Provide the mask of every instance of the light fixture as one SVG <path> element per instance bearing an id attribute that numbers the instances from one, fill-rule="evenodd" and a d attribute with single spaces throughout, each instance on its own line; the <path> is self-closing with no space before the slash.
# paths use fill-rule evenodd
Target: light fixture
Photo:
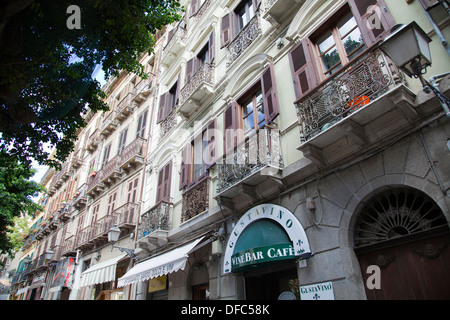
<path id="1" fill-rule="evenodd" d="M 431 52 L 429 44 L 432 40 L 420 27 L 416 22 L 412 22 L 407 25 L 398 25 L 391 29 L 392 34 L 385 39 L 379 46 L 382 51 L 406 74 L 412 78 L 417 78 L 421 81 L 423 88 L 426 93 L 433 91 L 438 98 L 447 116 L 450 116 L 450 100 L 433 84 L 424 79 L 423 75 L 427 72 L 427 68 L 431 66 L 432 62 Z"/>
<path id="2" fill-rule="evenodd" d="M 126 248 L 115 246 L 114 247 L 114 243 L 118 241 L 121 232 L 119 228 L 115 225 L 109 229 L 108 234 L 108 240 L 111 244 L 111 251 L 115 248 L 120 250 L 121 252 L 125 252 L 130 258 L 135 259 L 136 259 L 135 250 L 133 249 Z"/>

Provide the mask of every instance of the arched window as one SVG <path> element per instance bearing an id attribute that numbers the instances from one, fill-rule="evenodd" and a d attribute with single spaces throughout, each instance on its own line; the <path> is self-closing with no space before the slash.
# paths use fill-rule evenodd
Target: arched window
<path id="1" fill-rule="evenodd" d="M 398 187 L 385 190 L 377 194 L 367 201 L 356 222 L 354 234 L 354 244 L 356 248 L 381 242 L 431 229 L 437 227 L 447 225 L 447 222 L 442 212 L 435 202 L 428 196 L 422 192 L 411 188 L 403 187 Z"/>

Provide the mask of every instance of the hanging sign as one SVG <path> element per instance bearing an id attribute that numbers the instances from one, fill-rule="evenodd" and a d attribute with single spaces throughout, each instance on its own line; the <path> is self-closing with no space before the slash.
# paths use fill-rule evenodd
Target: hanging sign
<path id="1" fill-rule="evenodd" d="M 264 261 L 286 259 L 291 259 L 297 257 L 309 257 L 311 253 L 308 240 L 305 232 L 302 226 L 295 216 L 287 209 L 278 205 L 272 204 L 264 204 L 255 207 L 246 212 L 238 222 L 231 233 L 226 249 L 224 259 L 224 273 L 230 273 L 245 265 Z M 274 246 L 263 247 L 236 253 L 234 252 L 235 246 L 239 238 L 251 224 L 262 219 L 269 219 L 275 221 L 284 229 L 292 242 L 290 243 Z"/>

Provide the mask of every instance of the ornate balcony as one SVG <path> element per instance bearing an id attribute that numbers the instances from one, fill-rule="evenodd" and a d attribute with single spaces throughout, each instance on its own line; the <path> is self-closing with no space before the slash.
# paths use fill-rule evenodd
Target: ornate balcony
<path id="1" fill-rule="evenodd" d="M 210 6 L 212 2 L 212 0 L 206 0 L 198 10 L 193 16 L 193 18 L 197 19 L 197 21 L 201 19 L 203 17 Z"/>
<path id="2" fill-rule="evenodd" d="M 177 27 L 173 31 L 169 31 L 169 38 L 167 43 L 163 50 L 161 64 L 168 66 L 173 62 L 177 55 L 181 53 L 184 48 L 186 47 L 187 31 L 183 26 L 179 23 Z"/>
<path id="3" fill-rule="evenodd" d="M 95 129 L 93 133 L 90 135 L 86 144 L 86 149 L 89 153 L 93 153 L 98 147 L 100 143 L 99 130 L 100 129 Z"/>
<path id="4" fill-rule="evenodd" d="M 217 192 L 217 196 L 225 198 L 233 198 L 241 194 L 253 199 L 258 197 L 255 193 L 255 186 L 265 181 L 271 181 L 275 184 L 280 184 L 280 171 L 283 167 L 283 160 L 281 152 L 281 143 L 279 130 L 265 128 L 248 138 L 225 156 L 217 162 L 218 177 Z"/>
<path id="5" fill-rule="evenodd" d="M 120 168 L 125 171 L 129 171 L 130 169 L 135 167 L 144 163 L 144 147 L 146 140 L 140 137 L 138 137 L 126 147 L 122 150 L 120 161 Z"/>
<path id="6" fill-rule="evenodd" d="M 401 130 L 405 130 L 412 127 L 414 122 L 418 119 L 414 95 L 403 83 L 404 77 L 391 60 L 375 47 L 365 51 L 360 56 L 295 103 L 297 110 L 300 129 L 301 145 L 298 149 L 303 152 L 304 156 L 320 166 L 341 160 L 363 148 L 367 149 L 372 144 L 380 143 L 381 139 Z"/>
<path id="7" fill-rule="evenodd" d="M 92 172 L 87 185 L 87 191 L 86 195 L 91 197 L 94 198 L 99 194 L 105 189 L 105 185 L 103 184 L 101 179 L 102 175 L 102 171 L 98 171 L 100 172 Z"/>
<path id="8" fill-rule="evenodd" d="M 151 92 L 151 88 L 152 80 L 151 78 L 147 79 L 141 79 L 139 83 L 137 83 L 133 91 L 133 96 L 132 101 L 136 103 L 139 106 L 147 99 Z"/>
<path id="9" fill-rule="evenodd" d="M 110 228 L 113 227 L 116 222 L 116 216 L 114 215 L 107 215 L 98 220 L 93 224 L 91 234 L 91 238 L 94 243 L 102 243 L 106 241 L 107 239 L 107 234 Z"/>
<path id="10" fill-rule="evenodd" d="M 88 226 L 84 228 L 77 234 L 75 249 L 85 250 L 91 248 L 93 245 L 92 236 L 93 226 Z"/>
<path id="11" fill-rule="evenodd" d="M 71 204 L 75 209 L 80 210 L 86 206 L 87 202 L 87 191 L 88 185 L 85 183 L 77 189 L 75 193 L 72 201 Z"/>
<path id="12" fill-rule="evenodd" d="M 260 14 L 259 9 L 254 16 L 249 22 L 239 33 L 227 47 L 229 51 L 229 55 L 227 65 L 229 66 L 240 57 L 240 56 L 262 33 L 260 26 L 259 19 Z"/>
<path id="13" fill-rule="evenodd" d="M 103 123 L 100 129 L 100 135 L 101 135 L 105 138 L 107 138 L 112 132 L 118 128 L 119 124 L 118 120 L 116 120 L 116 111 L 111 111 L 110 113 L 103 122 Z"/>
<path id="14" fill-rule="evenodd" d="M 183 193 L 182 208 L 182 213 L 181 222 L 184 222 L 201 213 L 209 209 L 209 195 L 210 179 L 211 178 L 207 177 L 188 189 Z"/>
<path id="15" fill-rule="evenodd" d="M 176 113 L 173 109 L 172 112 L 167 116 L 165 120 L 163 120 L 160 124 L 160 137 L 158 138 L 162 139 L 170 132 L 172 128 L 176 127 L 177 123 L 177 118 Z"/>
<path id="16" fill-rule="evenodd" d="M 133 92 L 129 92 L 120 102 L 117 106 L 116 108 L 115 119 L 116 120 L 121 123 L 122 122 L 129 116 L 132 114 L 135 108 L 133 104 L 133 100 L 132 99 L 134 96 Z"/>
<path id="17" fill-rule="evenodd" d="M 63 223 L 69 220 L 72 213 L 73 209 L 72 205 L 69 203 L 65 203 L 60 209 L 57 215 L 56 214 L 56 218 L 62 221 Z"/>
<path id="18" fill-rule="evenodd" d="M 210 99 L 214 96 L 215 72 L 215 67 L 208 63 L 204 63 L 186 85 L 180 90 L 179 106 L 178 110 L 183 117 L 187 119 L 189 118 L 197 111 Z"/>
<path id="19" fill-rule="evenodd" d="M 280 25 L 283 20 L 293 13 L 298 11 L 298 10 L 305 2 L 305 0 L 263 0 L 262 5 L 262 15 L 264 19 L 269 21 L 274 25 Z"/>
<path id="20" fill-rule="evenodd" d="M 170 202 L 162 201 L 141 216 L 139 225 L 137 238 L 139 247 L 151 250 L 167 243 L 167 234 L 172 226 L 172 219 L 173 203 Z"/>
<path id="21" fill-rule="evenodd" d="M 61 254 L 61 256 L 71 256 L 76 255 L 75 241 L 75 237 L 76 236 L 72 235 L 70 236 L 64 240 L 62 247 Z"/>
<path id="22" fill-rule="evenodd" d="M 114 184 L 117 180 L 121 178 L 122 174 L 122 171 L 120 167 L 121 157 L 121 155 L 116 155 L 115 157 L 106 163 L 107 164 L 103 166 L 101 173 L 101 182 L 106 185 L 110 185 Z"/>
<path id="23" fill-rule="evenodd" d="M 138 204 L 132 203 L 131 202 L 125 204 L 118 208 L 113 211 L 113 214 L 116 218 L 115 224 L 125 233 L 128 233 L 134 229 L 136 225 L 136 220 L 138 212 Z"/>

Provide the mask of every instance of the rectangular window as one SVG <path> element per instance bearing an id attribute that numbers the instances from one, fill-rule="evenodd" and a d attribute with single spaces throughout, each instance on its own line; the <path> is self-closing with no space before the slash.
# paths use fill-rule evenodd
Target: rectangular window
<path id="1" fill-rule="evenodd" d="M 128 183 L 127 194 L 127 202 L 130 203 L 136 203 L 137 199 L 138 186 L 139 178 L 135 178 L 135 179 L 131 181 Z"/>
<path id="2" fill-rule="evenodd" d="M 119 141 L 118 154 L 120 155 L 125 147 L 126 145 L 127 134 L 128 128 L 124 130 L 123 130 L 120 135 Z"/>
<path id="3" fill-rule="evenodd" d="M 163 168 L 160 169 L 158 177 L 157 193 L 157 197 L 156 202 L 158 203 L 162 201 L 170 201 L 171 176 L 172 174 L 172 161 L 168 162 Z"/>
<path id="4" fill-rule="evenodd" d="M 334 25 L 317 39 L 316 43 L 323 69 L 323 73 L 327 77 L 339 70 L 344 64 L 346 64 L 354 58 L 366 48 L 361 32 L 354 17 L 350 11 L 345 17 L 341 19 Z"/>
<path id="5" fill-rule="evenodd" d="M 237 28 L 236 33 L 237 33 L 241 30 L 248 24 L 255 14 L 256 10 L 255 9 L 255 3 L 251 0 L 246 0 L 239 5 L 234 12 L 237 18 Z"/>
<path id="6" fill-rule="evenodd" d="M 148 115 L 148 110 L 144 111 L 139 117 L 138 121 L 137 132 L 136 136 L 138 137 L 142 137 L 143 138 L 145 134 L 146 127 Z"/>
<path id="7" fill-rule="evenodd" d="M 106 146 L 104 152 L 102 164 L 102 167 L 104 167 L 107 163 L 109 159 L 110 150 L 111 148 L 111 144 L 110 144 Z"/>
<path id="8" fill-rule="evenodd" d="M 160 98 L 160 102 L 158 116 L 157 123 L 161 123 L 163 121 L 170 115 L 172 111 L 178 104 L 179 86 L 180 81 L 178 80 L 170 89 L 167 93 L 163 94 Z"/>
<path id="9" fill-rule="evenodd" d="M 108 205 L 107 212 L 107 216 L 111 215 L 115 208 L 116 207 L 117 191 L 115 192 L 110 194 L 108 198 Z"/>

